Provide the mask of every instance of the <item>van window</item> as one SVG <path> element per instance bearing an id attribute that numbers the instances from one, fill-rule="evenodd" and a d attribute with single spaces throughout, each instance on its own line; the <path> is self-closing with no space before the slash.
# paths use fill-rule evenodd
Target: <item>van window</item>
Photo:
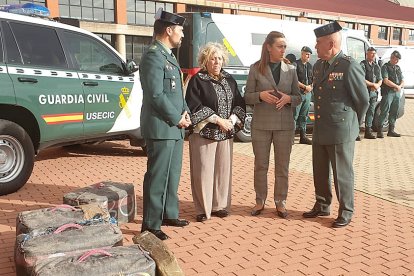
<path id="1" fill-rule="evenodd" d="M 119 58 L 100 42 L 97 40 L 92 39 L 83 35 L 82 35 L 66 31 L 63 33 L 66 41 L 65 45 L 68 45 L 68 49 L 73 60 L 81 71 L 97 72 L 102 73 L 108 73 L 121 74 L 124 72 L 122 62 Z"/>
<path id="2" fill-rule="evenodd" d="M 365 44 L 362 40 L 350 37 L 347 37 L 346 44 L 347 42 L 347 45 L 348 55 L 355 59 L 358 63 L 365 59 L 365 52 L 366 52 L 365 48 Z"/>
<path id="3" fill-rule="evenodd" d="M 17 42 L 23 59 L 23 63 L 29 65 L 56 67 L 62 67 L 67 68 L 67 64 L 65 56 L 59 40 L 55 30 L 50 28 L 33 25 L 10 22 L 11 27 Z"/>
<path id="4" fill-rule="evenodd" d="M 2 22 L 2 27 L 4 35 L 6 54 L 6 61 L 7 63 L 16 64 L 23 64 L 16 42 L 12 33 L 10 27 L 7 22 Z"/>

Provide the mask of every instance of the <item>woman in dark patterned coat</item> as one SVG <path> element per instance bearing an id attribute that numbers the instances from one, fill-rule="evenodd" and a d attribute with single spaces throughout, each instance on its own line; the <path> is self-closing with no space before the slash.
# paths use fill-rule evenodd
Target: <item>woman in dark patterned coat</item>
<path id="1" fill-rule="evenodd" d="M 231 75 L 221 68 L 228 62 L 227 52 L 221 44 L 215 43 L 209 43 L 200 51 L 198 59 L 201 70 L 190 79 L 186 94 L 186 100 L 191 113 L 191 119 L 193 126 L 189 139 L 190 151 L 191 185 L 193 198 L 197 215 L 196 219 L 200 222 L 207 220 L 212 216 L 225 217 L 229 215 L 231 200 L 232 166 L 233 144 L 233 138 L 235 134 L 243 125 L 245 117 L 245 103 L 237 87 L 237 83 Z"/>

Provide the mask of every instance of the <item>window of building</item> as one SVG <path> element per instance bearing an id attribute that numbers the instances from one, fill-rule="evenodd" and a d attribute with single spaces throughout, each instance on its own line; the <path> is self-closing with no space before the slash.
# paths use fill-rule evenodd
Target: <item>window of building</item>
<path id="1" fill-rule="evenodd" d="M 361 25 L 361 30 L 365 31 L 364 32 L 365 37 L 368 39 L 370 38 L 371 26 L 367 24 L 361 24 L 360 27 Z"/>
<path id="2" fill-rule="evenodd" d="M 172 3 L 165 3 L 153 1 L 127 0 L 127 20 L 128 24 L 142 25 L 149 26 L 153 26 L 155 19 L 155 14 L 159 8 L 163 8 L 166 11 L 170 12 L 174 12 L 173 9 L 174 8 Z"/>
<path id="3" fill-rule="evenodd" d="M 395 40 L 400 41 L 401 39 L 401 28 L 394 27 L 393 30 L 393 35 L 392 39 Z"/>
<path id="4" fill-rule="evenodd" d="M 129 60 L 134 60 L 138 65 L 140 61 L 143 54 L 145 50 L 148 46 L 151 43 L 152 39 L 151 37 L 137 36 L 126 36 L 126 59 Z"/>
<path id="5" fill-rule="evenodd" d="M 195 5 L 186 5 L 186 12 L 204 12 L 219 13 L 223 13 L 223 9 L 214 7 L 203 6 Z"/>
<path id="6" fill-rule="evenodd" d="M 284 20 L 292 21 L 296 21 L 299 19 L 295 16 L 291 16 L 285 15 L 284 18 Z"/>
<path id="7" fill-rule="evenodd" d="M 351 22 L 345 22 L 345 27 L 349 29 L 354 29 L 355 27 L 355 23 Z"/>
<path id="8" fill-rule="evenodd" d="M 45 1 L 43 0 L 44 1 L 38 0 L 28 1 L 12 0 L 0 0 L 0 5 L 13 4 L 20 4 L 31 3 L 40 4 L 44 6 L 45 6 Z"/>
<path id="9" fill-rule="evenodd" d="M 379 26 L 378 31 L 378 39 L 386 40 L 388 36 L 388 27 L 384 26 Z"/>
<path id="10" fill-rule="evenodd" d="M 320 20 L 316 18 L 310 18 L 308 19 L 310 23 L 319 24 L 320 22 Z"/>
<path id="11" fill-rule="evenodd" d="M 408 33 L 408 40 L 412 42 L 413 40 L 414 42 L 414 30 L 412 29 L 410 29 Z"/>
<path id="12" fill-rule="evenodd" d="M 59 6 L 60 16 L 63 17 L 73 18 L 93 21 L 108 22 L 114 22 L 114 0 L 100 0 L 96 1 L 88 0 L 59 0 Z"/>

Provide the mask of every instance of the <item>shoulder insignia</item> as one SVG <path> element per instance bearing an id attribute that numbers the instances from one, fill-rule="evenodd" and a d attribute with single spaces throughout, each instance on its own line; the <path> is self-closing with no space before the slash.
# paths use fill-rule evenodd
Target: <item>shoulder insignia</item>
<path id="1" fill-rule="evenodd" d="M 157 49 L 158 46 L 157 45 L 153 45 L 148 49 L 153 50 Z"/>
<path id="2" fill-rule="evenodd" d="M 348 61 L 351 62 L 352 58 L 352 57 L 347 55 L 343 55 L 342 58 L 343 59 Z"/>

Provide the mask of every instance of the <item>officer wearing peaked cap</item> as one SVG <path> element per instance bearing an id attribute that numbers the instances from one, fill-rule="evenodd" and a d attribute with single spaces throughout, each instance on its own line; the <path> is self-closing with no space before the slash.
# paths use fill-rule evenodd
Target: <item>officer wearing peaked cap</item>
<path id="1" fill-rule="evenodd" d="M 313 132 L 312 147 L 313 171 L 316 202 L 312 210 L 302 215 L 307 218 L 330 215 L 330 207 L 332 200 L 330 172 L 332 168 L 336 193 L 339 203 L 338 215 L 332 225 L 335 228 L 347 226 L 350 222 L 354 211 L 354 180 L 353 163 L 355 140 L 359 132 L 359 126 L 368 106 L 368 94 L 366 88 L 364 74 L 360 65 L 353 59 L 343 54 L 341 50 L 341 27 L 336 21 L 313 30 L 316 36 L 316 48 L 319 59 L 314 66 L 314 92 L 315 122 Z"/>
<path id="2" fill-rule="evenodd" d="M 313 66 L 309 62 L 312 51 L 308 46 L 303 46 L 301 50 L 301 57 L 296 62 L 296 69 L 298 77 L 298 85 L 303 99 L 302 103 L 297 106 L 294 111 L 294 118 L 298 128 L 300 132 L 300 138 L 299 143 L 311 145 L 312 141 L 306 137 L 306 122 L 308 117 L 313 88 L 312 84 L 313 80 Z"/>
<path id="3" fill-rule="evenodd" d="M 384 123 L 388 114 L 389 127 L 388 131 L 387 136 L 394 137 L 400 137 L 401 135 L 395 131 L 395 125 L 397 118 L 400 102 L 401 95 L 401 91 L 404 86 L 404 78 L 401 69 L 397 64 L 401 58 L 401 54 L 397 51 L 393 51 L 390 58 L 389 62 L 385 63 L 381 68 L 381 73 L 383 78 L 383 82 L 381 88 L 381 93 L 382 97 L 380 107 L 381 112 L 379 118 L 379 123 L 377 135 L 377 138 L 382 138 L 384 137 L 382 132 Z"/>
<path id="4" fill-rule="evenodd" d="M 186 103 L 184 99 L 181 73 L 179 65 L 172 53 L 171 49 L 176 48 L 180 45 L 183 37 L 183 25 L 186 18 L 161 10 L 157 12 L 154 27 L 154 40 L 147 51 L 142 57 L 140 65 L 140 78 L 143 90 L 143 103 L 141 113 L 141 131 L 146 143 L 148 159 L 147 164 L 147 171 L 144 178 L 143 195 L 143 218 L 141 232 L 148 231 L 155 235 L 163 241 L 169 237 L 161 230 L 161 225 L 184 227 L 190 222 L 178 218 L 179 212 L 177 191 L 181 172 L 183 148 L 184 129 L 191 124 Z"/>

